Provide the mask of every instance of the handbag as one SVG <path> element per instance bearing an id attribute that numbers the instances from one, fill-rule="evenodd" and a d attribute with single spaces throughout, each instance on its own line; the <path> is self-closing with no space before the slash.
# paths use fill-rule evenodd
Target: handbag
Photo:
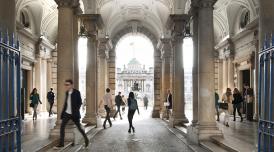
<path id="1" fill-rule="evenodd" d="M 170 107 L 170 103 L 168 102 L 164 102 L 164 106 L 168 107 L 169 105 Z"/>
<path id="2" fill-rule="evenodd" d="M 30 103 L 30 107 L 32 107 L 33 109 L 34 105 L 33 103 L 32 103 Z"/>
<path id="3" fill-rule="evenodd" d="M 228 103 L 219 103 L 219 108 L 221 109 L 228 110 Z"/>

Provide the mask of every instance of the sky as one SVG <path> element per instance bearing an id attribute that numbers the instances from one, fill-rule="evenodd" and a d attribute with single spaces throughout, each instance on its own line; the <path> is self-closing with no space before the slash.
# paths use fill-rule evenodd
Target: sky
<path id="1" fill-rule="evenodd" d="M 153 67 L 154 65 L 154 50 L 152 42 L 146 37 L 140 34 L 129 34 L 122 37 L 122 38 L 118 43 L 116 49 L 116 66 L 120 68 L 124 68 L 122 67 L 127 64 L 132 58 L 136 58 L 141 64 L 146 65 L 146 68 Z M 185 40 L 184 38 L 183 49 L 183 54 L 184 66 L 185 70 L 190 70 L 192 69 L 193 61 L 193 48 L 192 39 L 190 38 L 186 38 Z M 86 69 L 87 52 L 85 51 L 87 50 L 86 43 L 87 42 L 85 38 L 79 38 L 78 46 L 79 54 L 79 65 L 80 71 L 82 68 L 82 70 Z"/>
<path id="2" fill-rule="evenodd" d="M 154 58 L 153 53 L 154 55 L 154 49 L 153 45 L 149 39 L 142 35 L 138 34 L 128 34 L 130 35 L 125 35 L 118 43 L 116 49 L 116 66 L 120 68 L 123 68 L 125 64 L 126 66 L 130 60 L 134 58 L 136 58 L 142 65 L 146 65 L 146 68 L 153 67 L 154 65 Z"/>

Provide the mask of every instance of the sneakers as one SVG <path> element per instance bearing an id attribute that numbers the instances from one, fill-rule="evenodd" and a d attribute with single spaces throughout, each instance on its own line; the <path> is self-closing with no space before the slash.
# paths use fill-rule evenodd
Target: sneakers
<path id="1" fill-rule="evenodd" d="M 228 121 L 226 124 L 226 127 L 229 127 Z"/>
<path id="2" fill-rule="evenodd" d="M 135 129 L 136 128 L 132 127 L 133 133 L 135 133 Z"/>
<path id="3" fill-rule="evenodd" d="M 129 128 L 128 133 L 131 133 L 131 129 L 130 130 Z"/>
<path id="4" fill-rule="evenodd" d="M 65 147 L 63 146 L 65 145 L 63 145 L 60 144 L 56 146 L 52 149 L 56 150 L 59 150 Z"/>

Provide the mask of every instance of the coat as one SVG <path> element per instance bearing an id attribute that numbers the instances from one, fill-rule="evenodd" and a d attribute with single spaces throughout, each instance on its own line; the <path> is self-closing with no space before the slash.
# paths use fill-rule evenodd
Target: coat
<path id="1" fill-rule="evenodd" d="M 171 93 L 168 97 L 168 101 L 166 102 L 169 102 L 169 106 L 167 106 L 168 109 L 172 109 L 172 103 L 173 105 L 172 100 L 172 95 Z"/>
<path id="2" fill-rule="evenodd" d="M 75 89 L 73 89 L 73 91 L 71 95 L 71 99 L 72 117 L 74 120 L 77 120 L 81 118 L 80 112 L 80 108 L 82 104 L 82 102 L 81 95 L 79 91 Z M 61 119 L 63 119 L 65 111 L 66 111 L 67 107 L 68 92 L 67 90 L 65 100 L 63 108 L 61 115 Z"/>

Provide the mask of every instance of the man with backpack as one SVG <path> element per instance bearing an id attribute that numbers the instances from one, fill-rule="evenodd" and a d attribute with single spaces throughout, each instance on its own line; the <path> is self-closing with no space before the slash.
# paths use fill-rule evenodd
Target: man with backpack
<path id="1" fill-rule="evenodd" d="M 116 117 L 116 116 L 118 113 L 119 111 L 120 118 L 122 121 L 122 118 L 120 110 L 121 105 L 123 102 L 123 100 L 121 96 L 121 92 L 119 92 L 117 96 L 115 98 L 115 103 L 117 107 L 117 110 L 113 117 L 114 121 Z"/>
<path id="2" fill-rule="evenodd" d="M 53 88 L 50 88 L 50 90 L 47 94 L 47 99 L 50 106 L 49 111 L 49 117 L 53 114 L 52 109 L 54 102 L 55 95 L 53 91 Z"/>

